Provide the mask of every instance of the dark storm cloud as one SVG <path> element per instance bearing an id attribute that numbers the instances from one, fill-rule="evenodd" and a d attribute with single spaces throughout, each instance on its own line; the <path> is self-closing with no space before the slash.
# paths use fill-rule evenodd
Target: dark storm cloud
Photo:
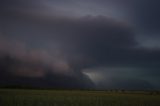
<path id="1" fill-rule="evenodd" d="M 1 0 L 1 20 L 0 51 L 1 83 L 11 85 L 15 83 L 42 86 L 52 87 L 75 88 L 88 88 L 93 87 L 93 84 L 87 76 L 82 72 L 86 69 L 95 69 L 101 67 L 107 68 L 112 67 L 116 68 L 116 72 L 110 69 L 100 71 L 100 69 L 95 72 L 103 73 L 106 78 L 108 73 L 112 79 L 112 83 L 105 83 L 107 79 L 104 79 L 98 84 L 99 88 L 113 88 L 136 89 L 132 86 L 138 86 L 137 89 L 152 88 L 154 84 L 149 79 L 143 77 L 150 77 L 159 76 L 160 62 L 160 49 L 154 49 L 140 48 L 139 43 L 136 41 L 134 29 L 125 22 L 120 22 L 115 19 L 109 18 L 103 15 L 99 16 L 71 17 L 73 16 L 58 15 L 57 10 L 52 13 L 46 11 L 46 5 L 43 5 L 44 1 L 25 1 L 15 0 L 17 1 L 5 0 Z M 119 3 L 133 5 L 133 4 L 124 0 L 120 1 L 105 1 L 101 0 L 100 4 L 106 3 Z M 121 68 L 129 68 L 134 68 L 134 71 L 127 70 L 121 72 Z M 126 73 L 136 74 L 132 77 Z M 77 1 L 71 1 L 69 3 L 73 4 Z M 59 1 L 52 0 L 52 2 L 58 3 Z M 45 10 L 42 12 L 38 11 L 40 10 Z M 135 76 L 137 75 L 141 75 L 143 76 Z M 158 84 L 154 86 L 158 87 Z M 99 2 L 95 0 L 94 2 Z"/>
<path id="2" fill-rule="evenodd" d="M 0 77 L 1 81 L 0 82 L 1 86 L 6 86 L 29 87 L 51 88 L 57 88 L 76 89 L 87 89 L 94 88 L 94 84 L 89 80 L 87 76 L 86 76 L 80 72 L 74 73 L 75 74 L 70 73 L 70 75 L 66 75 L 62 73 L 57 73 L 53 71 L 55 70 L 50 67 L 46 66 L 43 64 L 23 61 L 12 57 L 8 55 L 7 55 L 0 57 L 0 69 L 1 67 L 0 74 L 1 72 Z"/>
<path id="3" fill-rule="evenodd" d="M 10 67 L 7 72 L 11 74 L 11 76 L 16 76 L 16 81 L 21 80 L 17 78 L 26 77 L 24 81 L 27 83 L 27 80 L 30 80 L 30 78 L 49 78 L 45 75 L 48 73 L 46 68 L 43 67 L 48 67 L 53 74 L 60 75 L 64 76 L 59 78 L 65 79 L 65 77 L 70 78 L 70 73 L 72 77 L 72 70 L 73 72 L 73 78 L 77 79 L 77 78 L 81 81 L 79 82 L 72 83 L 73 85 L 68 84 L 68 87 L 73 86 L 77 83 L 84 83 L 88 82 L 87 84 L 89 87 L 92 83 L 88 81 L 84 74 L 82 74 L 81 70 L 86 67 L 91 67 L 95 65 L 95 61 L 99 62 L 102 60 L 96 60 L 96 58 L 100 58 L 98 54 L 94 53 L 99 49 L 99 51 L 106 52 L 107 50 L 120 48 L 118 49 L 132 48 L 136 43 L 132 36 L 132 32 L 128 31 L 129 28 L 127 26 L 108 18 L 104 17 L 86 17 L 78 19 L 71 19 L 66 17 L 47 19 L 46 18 L 39 20 L 35 20 L 36 16 L 31 16 L 29 19 L 22 16 L 24 21 L 21 23 L 18 22 L 21 20 L 16 20 L 20 17 L 15 16 L 18 17 L 12 21 L 12 26 L 10 23 L 5 23 L 7 24 L 5 28 L 6 32 L 4 33 L 8 36 L 1 35 L 1 51 L 3 55 L 5 53 L 18 60 L 18 62 L 10 62 L 11 66 L 9 65 L 5 67 Z M 58 56 L 54 53 L 56 52 L 54 47 L 51 47 L 52 51 L 42 47 L 45 45 L 50 46 L 50 45 L 55 45 L 58 40 L 58 45 L 64 46 L 61 48 L 57 46 L 58 50 L 63 51 L 62 56 Z M 24 29 L 29 24 L 34 25 L 30 28 L 25 29 L 28 36 L 24 35 L 16 35 L 19 34 L 26 34 L 19 29 Z M 39 31 L 42 33 L 47 32 L 51 32 L 47 35 L 40 35 L 35 31 Z M 43 30 L 35 30 L 31 33 L 30 31 L 36 27 L 45 29 Z M 43 49 L 42 50 L 36 51 L 37 48 Z M 92 55 L 92 51 L 95 56 L 89 56 Z M 18 46 L 23 44 L 24 42 L 24 46 Z M 40 47 L 37 47 L 37 42 Z M 8 79 L 9 81 L 14 80 L 12 79 Z M 32 41 L 26 41 L 26 39 L 30 40 Z M 36 24 L 33 23 L 38 23 L 38 27 Z M 28 44 L 32 42 L 32 45 Z M 2 61 L 6 61 L 3 58 Z M 58 86 L 56 85 L 53 83 L 54 86 Z M 60 84 L 62 87 L 63 83 Z M 55 80 L 59 82 L 56 78 Z M 21 38 L 25 38 L 24 40 Z M 14 59 L 11 61 L 15 61 Z M 69 77 L 65 76 L 69 75 Z M 41 39 L 43 42 L 42 44 Z M 11 29 L 14 28 L 14 30 Z"/>
<path id="4" fill-rule="evenodd" d="M 119 50 L 121 50 L 122 54 L 129 51 L 129 49 L 131 49 L 138 45 L 137 44 L 136 40 L 135 42 L 134 34 L 128 26 L 121 22 L 116 22 L 116 20 L 110 19 L 102 16 L 99 16 L 95 17 L 85 17 L 77 19 L 64 17 L 58 18 L 53 18 L 50 20 L 46 20 L 45 18 L 41 20 L 34 20 L 38 17 L 33 17 L 34 19 L 29 23 L 32 24 L 32 27 L 26 27 L 26 23 L 22 21 L 20 24 L 16 24 L 20 22 L 16 20 L 14 24 L 12 22 L 12 25 L 6 25 L 8 26 L 17 25 L 14 31 L 11 29 L 13 34 L 15 34 L 13 38 L 13 40 L 15 36 L 19 36 L 15 39 L 21 39 L 25 42 L 26 39 L 30 40 L 31 38 L 33 45 L 32 43 L 32 47 L 38 43 L 43 43 L 44 45 L 51 46 L 47 44 L 54 44 L 61 45 L 62 49 L 66 51 L 68 51 L 64 53 L 70 56 L 68 57 L 71 58 L 78 54 L 81 55 L 81 54 L 90 58 L 95 60 L 97 58 L 98 63 L 102 61 L 102 60 L 106 61 L 108 55 L 113 55 L 109 53 L 119 53 Z M 17 34 L 22 34 L 24 33 L 18 33 L 21 31 L 15 32 L 20 29 L 25 29 L 23 28 L 27 28 L 25 32 L 26 36 L 20 36 Z M 34 35 L 29 31 L 34 29 L 32 28 L 37 28 L 42 29 L 44 30 L 40 32 L 42 33 L 37 33 L 36 30 L 39 31 L 38 29 L 34 30 Z M 9 34 L 8 32 L 12 32 L 11 31 L 7 31 L 4 33 Z M 45 34 L 45 32 L 49 33 L 50 34 Z M 34 23 L 38 23 L 39 27 L 38 25 Z M 38 38 L 40 40 L 37 40 L 37 36 Z M 44 33 L 45 35 L 41 34 Z"/>

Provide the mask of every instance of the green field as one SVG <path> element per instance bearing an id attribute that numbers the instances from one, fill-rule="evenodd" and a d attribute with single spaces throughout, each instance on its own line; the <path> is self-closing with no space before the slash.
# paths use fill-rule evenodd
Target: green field
<path id="1" fill-rule="evenodd" d="M 13 89 L 15 90 L 7 89 L 1 89 L 0 92 L 0 106 L 160 106 L 160 95 L 156 94 L 152 94 L 145 92 L 115 92 L 97 91 L 75 91 L 55 90 L 19 90 Z"/>

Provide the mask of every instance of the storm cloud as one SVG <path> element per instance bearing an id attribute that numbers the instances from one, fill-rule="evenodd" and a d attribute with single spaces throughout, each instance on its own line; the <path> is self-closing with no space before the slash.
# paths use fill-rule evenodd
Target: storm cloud
<path id="1" fill-rule="evenodd" d="M 100 14 L 94 13 L 86 8 L 85 9 L 89 12 L 82 14 L 82 10 L 73 6 L 74 4 L 78 4 L 81 8 L 85 3 L 93 8 L 99 8 L 101 5 L 106 12 L 108 8 L 103 5 L 113 4 L 111 5 L 115 6 L 119 3 L 120 9 L 123 4 L 124 8 L 121 11 L 127 8 L 134 13 L 133 16 L 135 23 L 138 23 L 138 31 L 142 25 L 148 24 L 145 29 L 145 30 L 149 31 L 148 28 L 158 30 L 158 23 L 156 23 L 150 19 L 150 12 L 147 15 L 140 13 L 144 11 L 139 8 L 146 8 L 150 4 L 140 5 L 142 2 L 125 2 L 125 0 L 119 1 L 114 0 L 100 1 L 94 0 L 92 3 L 90 0 L 84 1 L 76 1 L 60 2 L 55 0 L 51 1 L 37 1 L 25 1 L 17 0 L 13 1 L 9 0 L 1 0 L 0 3 L 1 10 L 0 11 L 0 53 L 0 74 L 1 80 L 0 82 L 1 86 L 15 85 L 20 85 L 40 87 L 69 88 L 82 88 L 89 89 L 89 88 L 106 89 L 159 89 L 160 87 L 158 82 L 160 73 L 159 71 L 160 67 L 160 48 L 149 48 L 141 45 L 141 43 L 137 34 L 141 33 L 144 31 L 138 33 L 132 21 L 127 15 L 132 15 L 127 13 L 126 13 L 127 21 L 121 20 L 122 17 L 109 16 L 104 12 L 100 12 Z M 139 21 L 146 16 L 145 20 L 151 20 L 151 24 L 146 22 L 140 23 Z M 75 11 L 69 12 L 68 5 L 75 9 Z M 158 8 L 156 10 L 152 9 L 151 12 L 157 14 Z M 136 4 L 138 6 L 139 12 L 135 8 Z M 119 13 L 113 10 L 114 15 Z M 53 8 L 51 8 L 51 2 L 53 3 Z M 77 12 L 80 15 L 73 14 Z M 121 13 L 125 14 L 126 10 Z M 67 11 L 63 11 L 67 8 Z"/>

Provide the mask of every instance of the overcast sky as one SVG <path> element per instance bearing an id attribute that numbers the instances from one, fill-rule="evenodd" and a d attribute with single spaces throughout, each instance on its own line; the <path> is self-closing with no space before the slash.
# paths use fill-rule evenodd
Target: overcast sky
<path id="1" fill-rule="evenodd" d="M 160 89 L 159 81 L 160 81 L 160 33 L 160 1 L 156 0 L 0 0 L 0 80 L 1 86 L 12 85 L 22 85 L 40 87 L 71 88 L 85 88 L 108 89 Z"/>

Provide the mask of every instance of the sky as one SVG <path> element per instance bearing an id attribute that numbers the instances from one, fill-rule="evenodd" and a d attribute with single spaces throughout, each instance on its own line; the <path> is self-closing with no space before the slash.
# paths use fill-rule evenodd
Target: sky
<path id="1" fill-rule="evenodd" d="M 151 90 L 160 89 L 160 42 L 160 6 L 160 0 L 0 0 L 0 86 L 28 86 L 44 88 L 82 89 L 96 89 L 100 90 L 113 89 L 140 90 Z"/>

